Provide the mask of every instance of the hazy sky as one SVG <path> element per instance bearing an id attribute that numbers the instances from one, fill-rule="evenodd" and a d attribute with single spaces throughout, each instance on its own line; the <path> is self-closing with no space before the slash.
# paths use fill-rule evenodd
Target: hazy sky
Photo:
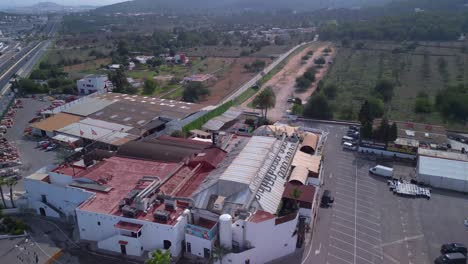
<path id="1" fill-rule="evenodd" d="M 67 5 L 104 5 L 116 3 L 126 1 L 124 0 L 20 0 L 8 1 L 0 0 L 0 6 L 25 6 L 34 4 L 40 2 L 54 2 L 58 4 Z"/>

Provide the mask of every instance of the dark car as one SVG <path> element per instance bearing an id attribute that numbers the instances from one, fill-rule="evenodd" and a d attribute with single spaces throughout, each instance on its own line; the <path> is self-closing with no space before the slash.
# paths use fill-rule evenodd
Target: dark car
<path id="1" fill-rule="evenodd" d="M 356 131 L 359 131 L 359 127 L 357 126 L 352 126 L 354 125 L 350 126 L 347 128 L 350 130 Z"/>
<path id="2" fill-rule="evenodd" d="M 458 253 L 451 253 L 445 254 L 437 258 L 434 262 L 436 264 L 466 264 L 467 258 L 466 260 L 466 256 L 462 254 L 457 252 Z"/>
<path id="3" fill-rule="evenodd" d="M 331 206 L 332 203 L 333 205 L 334 199 L 331 194 L 331 191 L 329 190 L 325 190 L 323 193 L 320 206 L 323 207 L 327 207 Z"/>
<path id="4" fill-rule="evenodd" d="M 461 253 L 466 256 L 467 254 L 467 247 L 464 245 L 460 243 L 446 243 L 448 244 L 443 244 L 441 247 L 441 252 L 442 254 L 453 253 Z"/>

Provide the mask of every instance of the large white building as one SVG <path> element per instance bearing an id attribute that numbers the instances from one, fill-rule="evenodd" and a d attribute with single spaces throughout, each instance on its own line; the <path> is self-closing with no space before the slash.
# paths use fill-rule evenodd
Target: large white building
<path id="1" fill-rule="evenodd" d="M 111 84 L 108 79 L 106 75 L 89 75 L 77 81 L 77 88 L 80 95 L 87 95 L 92 93 L 99 92 L 110 91 Z"/>
<path id="2" fill-rule="evenodd" d="M 302 166 L 309 161 L 317 160 L 315 156 L 301 152 L 301 137 L 294 135 L 279 134 L 275 136 L 232 137 L 224 150 L 214 147 L 209 144 L 180 139 L 169 139 L 172 151 L 162 146 L 145 155 L 153 160 L 136 159 L 128 156 L 133 150 L 119 151 L 118 155 L 96 162 L 79 162 L 41 171 L 28 177 L 25 182 L 30 207 L 36 209 L 39 214 L 55 217 L 75 216 L 81 240 L 93 243 L 101 250 L 136 256 L 144 256 L 157 249 L 169 250 L 174 258 L 182 255 L 210 259 L 216 246 L 222 245 L 232 251 L 222 259 L 227 263 L 264 263 L 292 253 L 301 246 L 305 235 L 305 226 L 314 220 L 317 186 L 308 185 L 310 178 L 319 178 L 315 166 Z M 294 178 L 289 177 L 297 169 Z M 297 188 L 299 196 L 293 194 Z M 188 153 L 182 158 L 181 153 Z"/>
<path id="3" fill-rule="evenodd" d="M 462 192 L 468 192 L 468 158 L 466 154 L 420 148 L 419 148 L 418 153 L 417 174 L 418 180 L 424 183 L 437 188 L 452 190 Z"/>

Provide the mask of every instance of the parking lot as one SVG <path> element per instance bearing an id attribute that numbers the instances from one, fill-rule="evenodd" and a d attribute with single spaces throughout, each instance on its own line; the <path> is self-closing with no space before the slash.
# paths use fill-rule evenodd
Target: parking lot
<path id="1" fill-rule="evenodd" d="M 316 124 L 310 123 L 304 125 L 320 128 L 329 133 L 325 147 L 324 170 L 324 185 L 321 192 L 326 189 L 330 190 L 336 199 L 332 207 L 319 209 L 318 218 L 315 226 L 311 244 L 306 245 L 302 263 L 356 264 L 367 263 L 433 263 L 434 259 L 440 255 L 440 244 L 451 242 L 459 242 L 468 244 L 468 227 L 463 226 L 463 220 L 468 218 L 468 196 L 447 191 L 433 190 L 431 200 L 419 198 L 415 199 L 394 195 L 389 189 L 385 179 L 378 176 L 369 176 L 368 169 L 378 164 L 352 151 L 344 151 L 341 147 L 341 138 L 346 132 L 347 128 L 343 126 Z M 413 170 L 410 164 L 402 169 L 409 172 Z M 396 165 L 391 163 L 385 164 L 391 166 Z M 399 162 L 399 166 L 405 167 Z"/>

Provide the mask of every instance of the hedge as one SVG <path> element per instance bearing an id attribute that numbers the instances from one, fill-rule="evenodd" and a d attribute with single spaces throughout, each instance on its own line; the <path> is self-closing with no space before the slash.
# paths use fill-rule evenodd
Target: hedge
<path id="1" fill-rule="evenodd" d="M 234 101 L 230 101 L 216 108 L 202 116 L 197 119 L 186 125 L 182 128 L 183 133 L 187 136 L 190 130 L 196 129 L 200 129 L 206 122 L 213 118 L 221 115 L 225 112 L 232 106 L 234 105 Z"/>

